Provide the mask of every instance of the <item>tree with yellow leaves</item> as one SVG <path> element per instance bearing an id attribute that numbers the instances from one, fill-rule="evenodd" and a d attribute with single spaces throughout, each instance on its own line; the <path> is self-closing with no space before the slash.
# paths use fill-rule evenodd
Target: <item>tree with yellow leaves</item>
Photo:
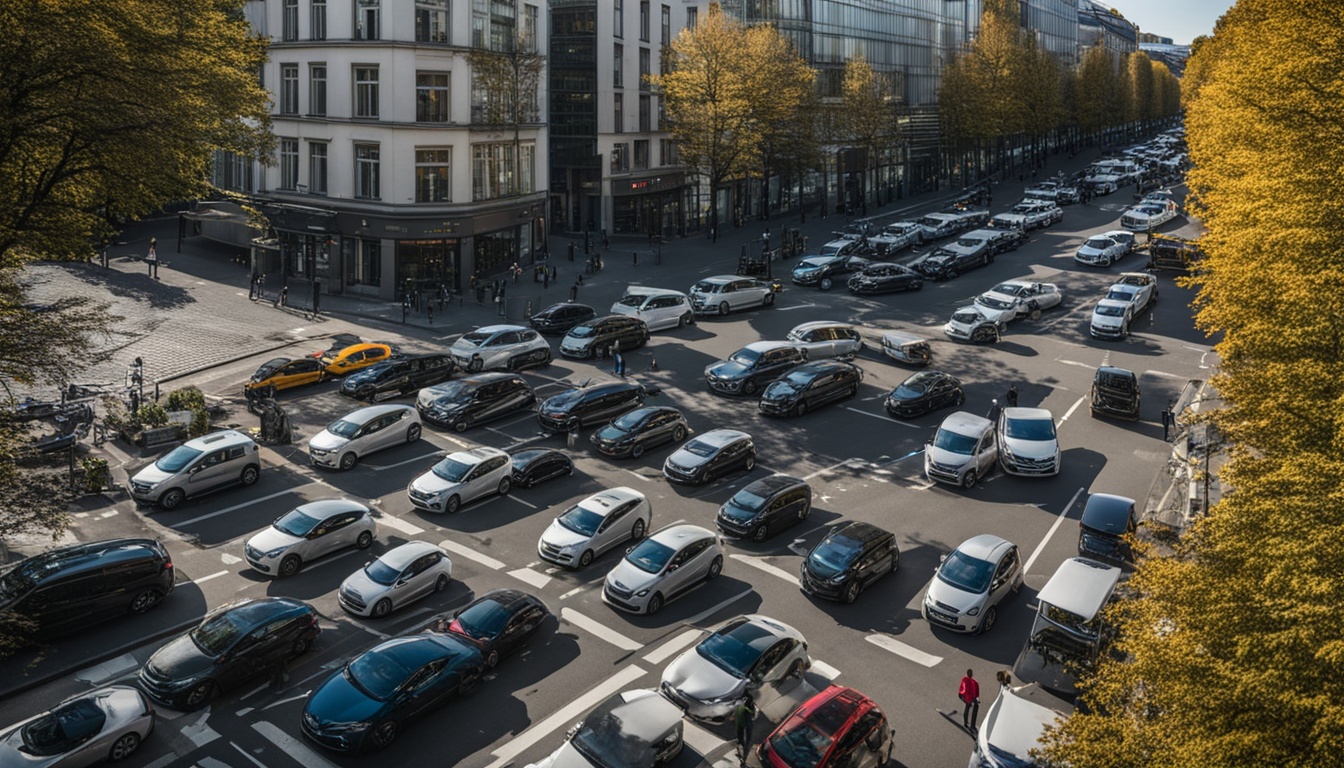
<path id="1" fill-rule="evenodd" d="M 849 141 L 863 152 L 866 159 L 864 190 L 871 182 L 874 169 L 880 165 L 884 155 L 896 148 L 896 98 L 889 77 L 874 70 L 861 54 L 847 62 L 842 83 L 842 116 Z M 877 202 L 881 205 L 880 192 Z"/>

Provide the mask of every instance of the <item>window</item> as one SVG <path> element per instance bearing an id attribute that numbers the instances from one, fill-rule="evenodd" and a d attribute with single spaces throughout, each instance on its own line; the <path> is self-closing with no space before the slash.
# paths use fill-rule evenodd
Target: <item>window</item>
<path id="1" fill-rule="evenodd" d="M 613 132 L 620 133 L 624 131 L 623 123 L 623 94 L 619 93 L 613 94 L 614 104 L 614 119 Z"/>
<path id="2" fill-rule="evenodd" d="M 650 4 L 649 0 L 641 0 L 640 5 L 640 25 L 639 34 L 640 40 L 647 42 L 649 39 L 650 23 Z"/>
<path id="3" fill-rule="evenodd" d="M 670 45 L 671 39 L 671 7 L 664 4 L 661 8 L 661 43 L 664 47 Z"/>
<path id="4" fill-rule="evenodd" d="M 613 173 L 618 172 L 625 172 L 629 170 L 629 145 L 626 143 L 618 143 L 613 145 L 611 160 L 611 170 Z"/>
<path id="5" fill-rule="evenodd" d="M 355 198 L 376 199 L 380 198 L 379 181 L 379 156 L 380 150 L 377 144 L 355 144 L 355 187 L 354 194 Z"/>
<path id="6" fill-rule="evenodd" d="M 686 28 L 694 30 L 697 26 L 698 20 L 698 8 L 694 7 L 687 7 Z"/>
<path id="7" fill-rule="evenodd" d="M 534 52 L 537 50 L 537 38 L 538 10 L 537 6 L 531 5 L 524 5 L 524 24 L 521 37 L 522 46 L 524 50 Z"/>
<path id="8" fill-rule="evenodd" d="M 472 151 L 472 170 L 473 200 L 477 201 L 534 192 L 534 163 L 535 147 L 532 143 L 520 145 L 521 155 L 520 161 L 515 161 L 514 143 L 510 142 L 474 145 Z"/>
<path id="9" fill-rule="evenodd" d="M 221 151 L 214 154 L 214 184 L 223 189 L 245 192 L 253 192 L 253 165 L 250 159 L 239 154 Z"/>
<path id="10" fill-rule="evenodd" d="M 613 86 L 617 88 L 623 87 L 623 46 L 615 43 L 613 51 Z"/>
<path id="11" fill-rule="evenodd" d="M 417 148 L 415 152 L 416 194 L 416 202 L 451 202 L 450 184 L 451 158 L 451 150 L 447 148 L 435 149 L 423 149 Z"/>
<path id="12" fill-rule="evenodd" d="M 650 122 L 650 109 L 651 97 L 647 95 L 640 95 L 639 100 L 639 131 L 645 133 L 651 131 Z"/>
<path id="13" fill-rule="evenodd" d="M 298 0 L 284 0 L 282 7 L 282 15 L 281 24 L 283 41 L 298 41 Z"/>
<path id="14" fill-rule="evenodd" d="M 355 39 L 362 40 L 377 40 L 380 36 L 380 0 L 356 0 Z"/>
<path id="15" fill-rule="evenodd" d="M 650 143 L 648 139 L 634 141 L 634 166 L 636 170 L 645 170 L 649 168 L 649 155 Z"/>
<path id="16" fill-rule="evenodd" d="M 679 165 L 680 163 L 677 153 L 675 142 L 670 139 L 660 139 L 660 165 L 665 166 L 670 166 Z"/>
<path id="17" fill-rule="evenodd" d="M 415 41 L 422 43 L 435 43 L 446 44 L 449 40 L 448 23 L 449 19 L 448 8 L 448 0 L 416 0 L 415 7 Z"/>
<path id="18" fill-rule="evenodd" d="M 650 89 L 649 78 L 651 74 L 651 51 L 647 48 L 639 48 L 639 58 L 640 78 L 638 86 L 640 90 L 647 91 Z"/>
<path id="19" fill-rule="evenodd" d="M 379 114 L 379 72 L 378 67 L 358 66 L 354 68 L 355 92 L 355 105 L 354 116 L 358 118 L 377 118 Z"/>
<path id="20" fill-rule="evenodd" d="M 472 0 L 472 47 L 489 49 L 495 51 L 510 51 L 514 49 L 516 38 L 516 7 L 515 0 Z"/>
<path id="21" fill-rule="evenodd" d="M 310 99 L 309 114 L 315 116 L 325 116 L 327 112 L 327 67 L 323 64 L 310 64 L 310 80 L 309 93 Z"/>
<path id="22" fill-rule="evenodd" d="M 281 82 L 279 109 L 281 114 L 297 114 L 299 101 L 298 64 L 283 64 L 280 66 Z"/>
<path id="23" fill-rule="evenodd" d="M 310 19 L 310 38 L 313 40 L 325 40 L 327 36 L 327 7 L 326 0 L 311 0 Z"/>
<path id="24" fill-rule="evenodd" d="M 326 195 L 327 191 L 327 180 L 328 148 L 326 142 L 309 142 L 309 191 L 314 194 Z"/>
<path id="25" fill-rule="evenodd" d="M 447 123 L 449 119 L 449 75 L 445 73 L 421 73 L 416 74 L 416 121 L 423 123 Z"/>
<path id="26" fill-rule="evenodd" d="M 279 141 L 280 189 L 293 190 L 297 188 L 299 167 L 298 146 L 298 140 L 294 138 L 281 138 Z"/>
<path id="27" fill-rule="evenodd" d="M 623 33 L 624 20 L 623 13 L 623 0 L 613 0 L 613 35 L 617 38 L 623 38 Z"/>

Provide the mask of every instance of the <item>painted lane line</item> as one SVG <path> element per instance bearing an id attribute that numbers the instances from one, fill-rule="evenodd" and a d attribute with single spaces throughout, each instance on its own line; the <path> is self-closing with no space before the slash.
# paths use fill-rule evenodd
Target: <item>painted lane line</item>
<path id="1" fill-rule="evenodd" d="M 366 467 L 374 471 L 383 471 L 403 466 L 412 463 L 423 462 L 427 459 L 432 458 L 437 458 L 441 452 L 436 451 L 431 453 L 425 454 L 388 465 L 375 465 L 365 464 Z"/>
<path id="2" fill-rule="evenodd" d="M 561 620 L 569 623 L 623 650 L 630 651 L 639 650 L 644 645 L 610 628 L 597 621 L 565 606 L 561 611 Z"/>
<path id="3" fill-rule="evenodd" d="M 564 593 L 560 597 L 561 601 L 579 594 L 591 588 L 587 586 L 579 586 Z"/>
<path id="4" fill-rule="evenodd" d="M 643 657 L 644 662 L 656 665 L 661 663 L 691 644 L 704 634 L 702 629 L 689 629 L 674 637 Z"/>
<path id="5" fill-rule="evenodd" d="M 467 558 L 494 570 L 501 570 L 507 564 L 483 554 L 469 547 L 448 539 L 445 539 L 438 545 L 449 552 Z"/>
<path id="6" fill-rule="evenodd" d="M 917 428 L 917 425 L 892 418 L 884 413 L 879 414 L 846 406 L 842 409 L 855 413 L 873 418 L 879 419 L 885 422 L 899 424 L 911 428 Z"/>
<path id="7" fill-rule="evenodd" d="M 339 768 L 335 764 L 329 761 L 299 741 L 289 736 L 272 723 L 265 721 L 260 721 L 252 724 L 252 728 L 282 751 L 299 762 L 307 768 Z"/>
<path id="8" fill-rule="evenodd" d="M 118 510 L 113 509 L 100 514 L 99 517 L 105 519 L 119 514 Z"/>
<path id="9" fill-rule="evenodd" d="M 503 768 L 523 753 L 558 729 L 571 725 L 577 718 L 608 697 L 623 690 L 631 683 L 644 675 L 646 671 L 635 665 L 630 665 L 525 731 L 515 735 L 491 754 L 497 759 L 486 768 Z"/>
<path id="10" fill-rule="evenodd" d="M 550 577 L 535 571 L 530 568 L 522 568 L 507 572 L 511 576 L 539 589 L 544 589 L 552 579 Z"/>
<path id="11" fill-rule="evenodd" d="M 684 620 L 684 623 L 697 626 L 707 618 L 716 614 L 736 602 L 753 593 L 752 588 L 748 588 L 733 596 Z"/>
<path id="12" fill-rule="evenodd" d="M 1097 367 L 1087 363 L 1064 359 L 1058 359 L 1057 362 L 1068 365 L 1085 368 L 1093 370 Z"/>
<path id="13" fill-rule="evenodd" d="M 796 587 L 801 587 L 798 577 L 780 568 L 761 559 L 736 553 L 729 556 L 735 560 L 739 561 L 782 579 L 792 584 Z"/>
<path id="14" fill-rule="evenodd" d="M 793 305 L 786 307 L 777 307 L 774 311 L 780 312 L 808 308 L 815 308 L 820 306 L 819 304 L 811 303 L 805 303 L 807 304 Z"/>
<path id="15" fill-rule="evenodd" d="M 723 738 L 688 719 L 684 722 L 683 733 L 683 741 L 702 757 L 707 757 L 727 743 Z M 737 764 L 736 758 L 733 764 Z"/>
<path id="16" fill-rule="evenodd" d="M 244 757 L 259 768 L 267 768 L 264 764 L 248 753 L 240 746 L 237 743 L 230 741 L 229 744 Z"/>
<path id="17" fill-rule="evenodd" d="M 942 657 L 927 653 L 887 635 L 881 634 L 873 634 L 864 638 L 869 642 L 881 648 L 926 667 L 934 667 L 944 659 Z"/>
<path id="18" fill-rule="evenodd" d="M 1066 517 L 1073 506 L 1084 492 L 1085 488 L 1080 487 L 1075 493 L 1069 502 L 1058 516 L 1046 535 L 1031 554 L 1024 567 L 1023 572 L 1024 577 L 1028 571 L 1029 572 L 1032 565 Z"/>
<path id="19" fill-rule="evenodd" d="M 442 437 L 449 442 L 460 447 L 464 449 L 469 449 L 472 447 L 467 443 L 450 436 L 444 435 Z"/>
<path id="20" fill-rule="evenodd" d="M 832 681 L 841 674 L 840 670 L 820 660 L 813 659 L 811 663 L 811 671 L 815 672 L 827 680 Z"/>
<path id="21" fill-rule="evenodd" d="M 193 583 L 198 585 L 216 578 L 226 575 L 231 572 L 227 570 L 223 570 L 198 578 L 190 580 L 186 583 Z"/>
<path id="22" fill-rule="evenodd" d="M 504 497 L 510 500 L 518 503 L 530 508 L 537 511 L 540 507 L 539 506 L 526 501 L 513 495 Z"/>
<path id="23" fill-rule="evenodd" d="M 210 712 L 202 712 L 194 721 L 180 728 L 178 734 L 190 740 L 197 748 L 202 747 L 219 738 L 220 734 L 208 726 L 206 722 Z"/>
<path id="24" fill-rule="evenodd" d="M 1141 375 L 1180 380 L 1186 380 L 1188 377 L 1161 371 L 1151 370 L 1144 370 Z"/>
<path id="25" fill-rule="evenodd" d="M 375 518 L 379 526 L 386 526 L 411 536 L 418 535 L 426 530 L 413 524 L 388 514 L 383 514 L 381 517 Z"/>
<path id="26" fill-rule="evenodd" d="M 190 525 L 257 504 L 287 495 L 295 494 L 298 488 L 293 488 L 271 494 L 246 502 L 222 509 L 217 511 L 186 520 L 177 522 L 178 526 Z"/>
<path id="27" fill-rule="evenodd" d="M 640 473 L 633 470 L 623 468 L 622 471 L 623 471 L 645 482 L 652 482 L 653 479 Z"/>
<path id="28" fill-rule="evenodd" d="M 860 461 L 860 459 L 850 458 L 829 467 L 817 470 L 803 477 L 803 481 L 809 481 L 815 477 L 825 473 L 840 469 L 855 461 Z"/>
<path id="29" fill-rule="evenodd" d="M 1087 398 L 1085 396 L 1079 398 L 1066 412 L 1064 416 L 1060 420 L 1061 424 L 1069 419 L 1077 409 Z"/>

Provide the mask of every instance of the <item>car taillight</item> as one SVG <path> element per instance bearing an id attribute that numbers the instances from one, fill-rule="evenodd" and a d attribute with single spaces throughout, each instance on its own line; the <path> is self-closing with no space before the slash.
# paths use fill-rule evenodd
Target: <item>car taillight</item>
<path id="1" fill-rule="evenodd" d="M 172 570 L 174 566 L 170 558 L 169 560 L 166 560 L 163 566 L 163 571 L 167 572 Z"/>

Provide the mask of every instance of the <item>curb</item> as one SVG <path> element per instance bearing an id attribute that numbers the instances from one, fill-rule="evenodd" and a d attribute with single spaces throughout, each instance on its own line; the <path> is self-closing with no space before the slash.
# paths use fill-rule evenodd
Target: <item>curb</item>
<path id="1" fill-rule="evenodd" d="M 330 332 L 301 338 L 267 347 L 261 350 L 238 355 L 233 357 L 179 373 L 155 381 L 160 384 L 173 381 L 237 362 L 261 354 L 265 354 L 286 348 L 295 344 L 334 336 L 337 332 Z"/>

